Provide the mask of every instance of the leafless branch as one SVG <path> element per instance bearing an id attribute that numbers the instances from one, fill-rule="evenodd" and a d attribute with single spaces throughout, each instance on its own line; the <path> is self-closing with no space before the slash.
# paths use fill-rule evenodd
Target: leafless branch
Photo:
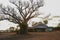
<path id="1" fill-rule="evenodd" d="M 43 4 L 42 4 L 43 3 L 43 0 L 40 1 L 40 0 L 37 0 L 37 2 L 34 2 L 34 0 L 30 0 L 30 3 L 27 1 L 23 3 L 21 1 L 18 1 L 18 3 L 15 3 L 13 2 L 14 5 L 17 7 L 18 11 L 19 11 L 20 17 L 17 17 L 17 15 L 15 14 L 15 10 L 12 8 L 7 7 L 7 8 L 1 8 L 2 12 L 7 15 L 11 16 L 11 17 L 13 17 L 15 20 L 17 20 L 18 22 L 24 22 L 24 21 L 28 22 L 30 18 L 30 19 L 37 16 L 36 14 L 39 14 L 37 13 L 32 16 L 32 14 L 38 10 L 38 8 L 40 8 Z M 25 11 L 24 13 L 23 11 Z M 23 18 L 21 19 L 21 17 Z M 27 9 L 29 9 L 27 10 Z M 23 20 L 22 20 L 23 19 Z"/>

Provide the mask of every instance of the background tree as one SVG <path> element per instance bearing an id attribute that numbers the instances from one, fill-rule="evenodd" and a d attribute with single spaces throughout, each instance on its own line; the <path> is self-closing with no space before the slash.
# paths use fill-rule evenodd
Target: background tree
<path id="1" fill-rule="evenodd" d="M 42 25 L 44 23 L 40 22 L 34 22 L 33 21 L 32 26 Z"/>
<path id="2" fill-rule="evenodd" d="M 59 27 L 60 27 L 60 23 L 56 26 Z"/>
<path id="3" fill-rule="evenodd" d="M 50 13 L 45 17 L 43 19 L 44 24 L 48 24 L 48 20 L 50 20 L 50 18 L 49 18 L 51 15 L 51 13 Z"/>
<path id="4" fill-rule="evenodd" d="M 39 22 L 32 22 L 32 26 L 40 25 L 44 24 L 48 24 L 48 21 L 51 14 L 48 14 L 46 17 L 42 18 L 43 20 Z M 39 16 L 38 18 L 40 18 Z"/>
<path id="5" fill-rule="evenodd" d="M 28 32 L 27 27 L 28 29 L 28 24 L 27 23 L 30 19 L 35 17 L 41 14 L 35 13 L 39 10 L 37 9 L 43 6 L 43 0 L 36 0 L 36 2 L 33 1 L 35 0 L 31 0 L 28 2 L 29 1 L 23 2 L 20 0 L 17 2 L 13 2 L 13 3 L 16 7 L 16 11 L 15 8 L 12 8 L 8 6 L 6 7 L 2 7 L 2 5 L 0 5 L 1 10 L 3 14 L 8 15 L 14 19 L 16 23 L 18 23 L 20 27 L 20 34 L 27 34 Z M 19 12 L 16 12 L 17 11 Z"/>
<path id="6" fill-rule="evenodd" d="M 48 20 L 43 20 L 44 24 L 48 24 Z"/>
<path id="7" fill-rule="evenodd" d="M 60 30 L 60 22 L 57 26 L 56 28 L 55 26 L 56 30 Z"/>
<path id="8" fill-rule="evenodd" d="M 14 27 L 10 27 L 9 30 L 10 32 L 14 32 Z"/>

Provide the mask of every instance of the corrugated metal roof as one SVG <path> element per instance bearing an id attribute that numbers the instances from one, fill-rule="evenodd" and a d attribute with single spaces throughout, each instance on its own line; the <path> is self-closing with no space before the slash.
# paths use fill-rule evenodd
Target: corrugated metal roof
<path id="1" fill-rule="evenodd" d="M 47 28 L 48 26 L 44 24 L 40 25 L 39 25 L 32 27 L 35 28 Z"/>

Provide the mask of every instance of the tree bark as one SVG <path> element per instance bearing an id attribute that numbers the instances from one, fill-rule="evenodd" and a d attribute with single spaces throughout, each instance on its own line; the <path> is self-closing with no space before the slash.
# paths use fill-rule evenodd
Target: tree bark
<path id="1" fill-rule="evenodd" d="M 27 27 L 23 28 L 25 27 L 21 27 L 20 30 L 20 34 L 28 34 L 28 30 Z"/>
<path id="2" fill-rule="evenodd" d="M 18 34 L 28 34 L 28 25 L 26 23 L 22 23 L 24 24 L 20 25 L 20 29 Z"/>

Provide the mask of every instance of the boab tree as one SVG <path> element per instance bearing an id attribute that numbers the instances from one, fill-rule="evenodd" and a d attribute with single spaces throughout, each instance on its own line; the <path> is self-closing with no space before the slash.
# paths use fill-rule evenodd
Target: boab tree
<path id="1" fill-rule="evenodd" d="M 42 7 L 43 5 L 43 0 L 37 0 L 35 3 L 34 0 L 30 0 L 28 3 L 28 1 L 24 2 L 20 2 L 22 1 L 20 0 L 17 2 L 13 2 L 13 4 L 17 7 L 15 8 L 19 11 L 17 13 L 16 10 L 14 8 L 8 7 L 4 8 L 1 6 L 0 5 L 1 11 L 4 13 L 2 14 L 8 15 L 14 19 L 16 23 L 18 23 L 20 27 L 20 34 L 27 34 L 28 32 L 27 27 L 28 29 L 28 24 L 27 23 L 30 19 L 35 17 L 39 15 L 37 12 L 38 8 Z M 19 14 L 19 15 L 16 14 L 20 13 Z"/>

